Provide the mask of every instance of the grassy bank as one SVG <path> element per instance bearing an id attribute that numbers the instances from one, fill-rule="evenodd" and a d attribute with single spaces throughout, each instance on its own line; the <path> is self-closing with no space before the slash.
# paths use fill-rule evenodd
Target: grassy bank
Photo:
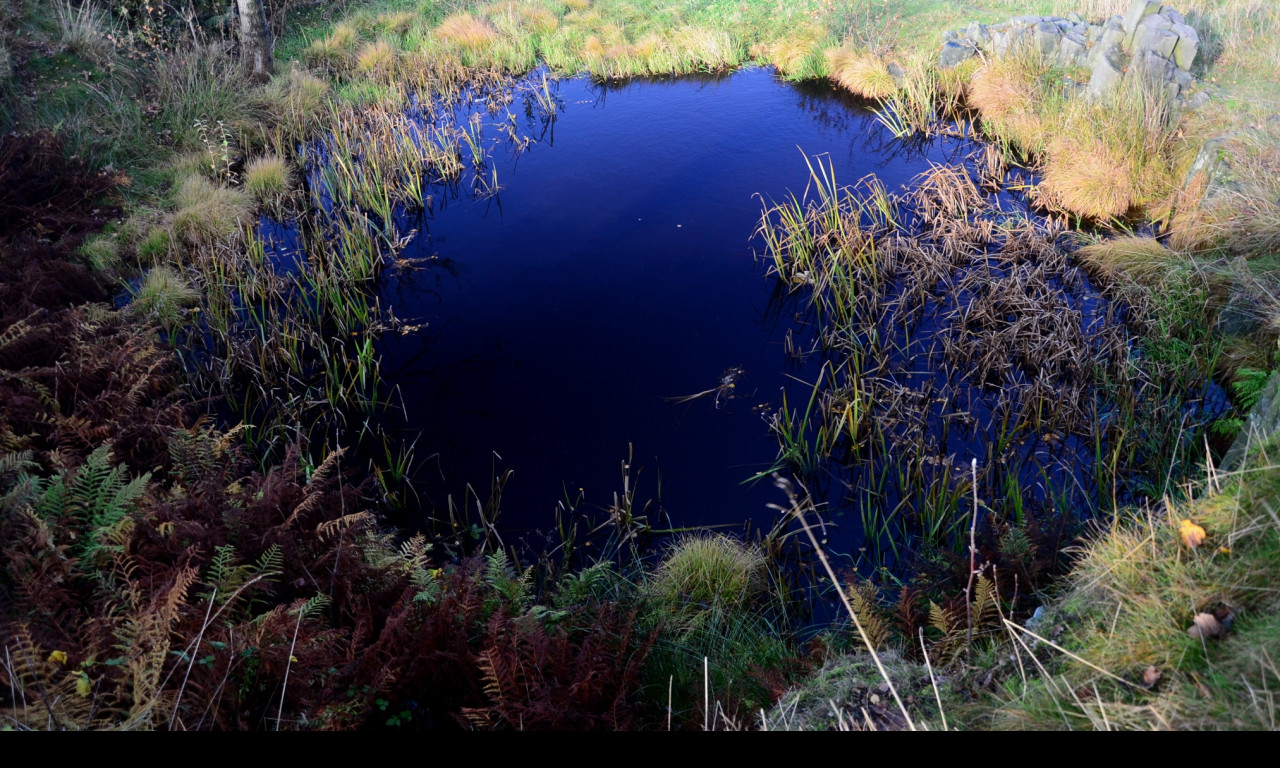
<path id="1" fill-rule="evenodd" d="M 1125 2 L 721 2 L 592 1 L 273 4 L 278 74 L 260 87 L 242 77 L 222 9 L 197 3 L 195 17 L 132 2 L 128 18 L 92 6 L 11 1 L 0 7 L 0 129 L 38 138 L 6 140 L 0 209 L 5 245 L 0 327 L 0 606 L 9 692 L 0 689 L 5 728 L 219 728 L 1274 727 L 1277 535 L 1274 444 L 1233 473 L 1193 483 L 1175 399 L 1212 374 L 1247 404 L 1276 363 L 1276 272 L 1280 247 L 1280 13 L 1268 2 L 1187 0 L 1182 9 L 1206 43 L 1196 74 L 1212 106 L 1185 114 L 1136 90 L 1102 107 L 1065 98 L 1071 73 L 1017 56 L 941 72 L 934 64 L 942 31 L 1025 13 L 1118 14 Z M 911 471 L 929 475 L 910 519 L 885 513 L 867 522 L 889 542 L 912 536 L 951 551 L 944 580 L 886 586 L 837 575 L 856 620 L 802 638 L 768 548 L 713 537 L 678 542 L 645 567 L 624 554 L 576 572 L 555 561 L 519 569 L 482 529 L 398 540 L 380 522 L 399 496 L 412 449 L 364 429 L 384 402 L 372 340 L 402 325 L 377 302 L 376 281 L 410 233 L 395 230 L 393 209 L 427 205 L 421 180 L 455 181 L 486 165 L 466 131 L 412 98 L 430 92 L 445 105 L 468 89 L 533 104 L 552 120 L 555 104 L 533 84 L 517 95 L 509 77 L 542 64 L 553 74 L 621 78 L 772 65 L 788 79 L 820 78 L 871 99 L 904 134 L 974 124 L 995 146 L 983 161 L 993 172 L 1021 162 L 1041 174 L 1035 200 L 1060 221 L 1097 225 L 1073 260 L 1135 309 L 1134 337 L 1115 336 L 1116 354 L 1095 370 L 1077 339 L 1057 339 L 1079 359 L 1043 362 L 1068 381 L 1100 381 L 1128 395 L 1132 432 L 1167 444 L 1149 452 L 1039 392 L 1007 407 L 1036 410 L 1036 434 L 1096 437 L 1098 477 L 1114 478 L 1136 463 L 1160 463 L 1159 505 L 1112 512 L 1069 558 L 1025 524 L 1016 477 L 935 477 L 923 451 Z M 832 329 L 851 328 L 877 292 L 836 291 L 906 279 L 878 260 L 910 257 L 941 273 L 946 249 L 905 244 L 896 203 L 872 188 L 852 203 L 833 182 L 819 205 L 774 208 L 768 229 L 780 279 L 809 287 Z M 891 398 L 853 344 L 812 409 L 822 445 L 810 446 L 809 411 L 784 409 L 777 424 L 786 463 L 885 438 Z M 989 242 L 967 185 L 938 171 L 909 201 L 951 245 Z M 306 219 L 305 263 L 292 273 L 275 268 L 255 227 L 261 213 Z M 1004 516 L 978 548 L 952 514 L 975 490 Z M 1066 258 L 1034 231 L 1007 227 L 1010 259 Z M 1217 136 L 1228 170 L 1186 180 L 1202 144 Z M 351 466 L 335 433 L 377 443 L 385 458 Z M 117 312 L 104 302 L 128 278 L 132 302 Z M 988 362 L 1022 336 L 985 338 Z M 311 139 L 331 162 L 308 178 Z M 1229 441 L 1238 411 L 1209 437 Z"/>

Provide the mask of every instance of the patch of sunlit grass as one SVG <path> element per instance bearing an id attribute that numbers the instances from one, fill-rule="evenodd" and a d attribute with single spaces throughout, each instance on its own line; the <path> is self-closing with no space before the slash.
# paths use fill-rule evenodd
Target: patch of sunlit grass
<path id="1" fill-rule="evenodd" d="M 466 50 L 473 51 L 491 44 L 496 40 L 497 34 L 492 25 L 466 12 L 452 14 L 444 20 L 436 30 L 436 34 L 441 40 Z"/>
<path id="2" fill-rule="evenodd" d="M 829 75 L 839 86 L 852 93 L 865 98 L 879 100 L 887 99 L 897 91 L 897 84 L 889 68 L 888 62 L 881 57 L 871 53 L 846 46 L 828 49 L 825 55 Z"/>
<path id="3" fill-rule="evenodd" d="M 364 45 L 357 55 L 356 64 L 357 70 L 366 75 L 380 79 L 388 78 L 394 71 L 396 55 L 395 49 L 386 41 L 381 39 Z"/>

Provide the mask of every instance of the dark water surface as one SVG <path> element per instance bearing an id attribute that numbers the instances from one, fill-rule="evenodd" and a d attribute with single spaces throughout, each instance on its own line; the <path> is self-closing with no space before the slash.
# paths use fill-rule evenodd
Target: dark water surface
<path id="1" fill-rule="evenodd" d="M 384 380 L 399 388 L 419 458 L 435 455 L 418 475 L 429 506 L 460 498 L 468 482 L 486 494 L 495 468 L 515 470 L 503 496 L 500 528 L 517 536 L 552 527 L 557 500 L 581 501 L 584 509 L 606 509 L 622 486 L 621 463 L 634 451 L 632 471 L 638 501 L 659 500 L 663 516 L 649 515 L 655 527 L 724 524 L 770 526 L 775 514 L 763 505 L 782 500 L 768 482 L 747 486 L 742 481 L 772 465 L 778 446 L 761 414 L 776 412 L 785 386 L 793 407 L 806 401 L 810 388 L 788 377 L 814 378 L 788 364 L 783 342 L 788 331 L 805 338 L 795 316 L 803 304 L 778 300 L 764 263 L 754 259 L 751 239 L 765 200 L 803 191 L 810 174 L 803 155 L 828 154 L 841 184 L 875 173 L 892 192 L 934 162 L 953 161 L 972 147 L 944 137 L 907 151 L 866 110 L 828 90 L 786 84 L 756 69 L 714 79 L 683 79 L 605 87 L 574 79 L 556 84 L 563 106 L 556 121 L 522 154 L 496 144 L 495 118 L 476 104 L 490 139 L 501 193 L 495 198 L 440 196 L 430 219 L 401 226 L 422 231 L 403 256 L 430 260 L 424 269 L 392 272 L 382 295 L 397 317 L 427 326 L 411 336 L 387 335 L 382 342 Z M 726 370 L 742 368 L 731 399 L 707 396 L 680 404 L 670 400 L 715 388 Z"/>

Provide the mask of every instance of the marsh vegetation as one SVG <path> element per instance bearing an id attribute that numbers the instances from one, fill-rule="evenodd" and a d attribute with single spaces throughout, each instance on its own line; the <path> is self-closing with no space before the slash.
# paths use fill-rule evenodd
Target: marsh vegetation
<path id="1" fill-rule="evenodd" d="M 1276 366 L 1278 231 L 1275 11 L 1268 3 L 1187 3 L 1206 54 L 1194 73 L 1216 108 L 1190 113 L 1138 82 L 1106 102 L 1073 99 L 1081 75 L 1026 53 L 937 67 L 938 30 L 1025 12 L 1123 13 L 1112 0 L 1073 9 L 994 0 L 962 20 L 946 3 L 625 1 L 265 3 L 277 44 L 275 77 L 256 84 L 242 70 L 233 21 L 219 7 L 10 2 L 0 7 L 0 144 L 0 670 L 4 728 L 599 728 L 1274 727 L 1276 504 L 1273 437 L 1236 448 L 1229 473 L 1215 469 Z"/>

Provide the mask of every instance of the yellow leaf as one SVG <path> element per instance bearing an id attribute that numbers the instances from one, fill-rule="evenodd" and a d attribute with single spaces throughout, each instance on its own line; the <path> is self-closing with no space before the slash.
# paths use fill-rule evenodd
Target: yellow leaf
<path id="1" fill-rule="evenodd" d="M 290 656 L 289 659 L 290 663 L 298 663 L 298 660 L 296 656 Z"/>
<path id="2" fill-rule="evenodd" d="M 90 679 L 86 673 L 81 672 L 76 681 L 76 691 L 79 696 L 83 698 L 89 697 L 92 691 L 92 684 Z"/>
<path id="3" fill-rule="evenodd" d="M 1182 519 L 1179 526 L 1179 531 L 1183 544 L 1192 550 L 1197 547 L 1203 542 L 1207 535 L 1205 529 L 1194 523 L 1189 519 Z"/>
<path id="4" fill-rule="evenodd" d="M 50 653 L 47 661 L 51 663 L 64 664 L 67 662 L 68 658 L 67 654 L 59 649 Z"/>

